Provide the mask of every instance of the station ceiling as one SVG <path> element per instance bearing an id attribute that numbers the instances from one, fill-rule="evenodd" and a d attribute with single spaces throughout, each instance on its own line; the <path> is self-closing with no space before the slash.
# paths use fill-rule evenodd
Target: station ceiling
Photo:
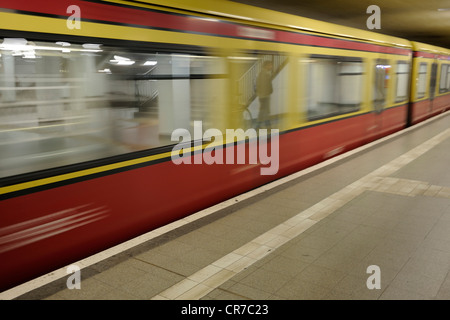
<path id="1" fill-rule="evenodd" d="M 366 21 L 372 15 L 366 12 L 369 5 L 377 5 L 381 12 L 381 29 L 375 29 L 371 31 L 400 37 L 443 47 L 450 48 L 450 0 L 344 0 L 233 0 L 233 1 L 297 15 L 338 24 L 367 30 Z"/>

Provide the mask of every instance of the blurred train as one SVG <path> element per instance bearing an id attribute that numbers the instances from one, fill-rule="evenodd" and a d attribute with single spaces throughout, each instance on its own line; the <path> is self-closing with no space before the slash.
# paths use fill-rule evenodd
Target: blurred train
<path id="1" fill-rule="evenodd" d="M 252 189 L 444 112 L 450 108 L 450 50 L 429 45 L 226 1 L 214 0 L 164 1 L 0 0 L 0 290 L 4 290 Z M 270 61 L 271 95 L 267 128 L 279 130 L 279 167 L 275 175 L 260 175 L 264 163 L 209 164 L 197 162 L 175 164 L 171 157 L 174 146 L 173 131 L 180 128 L 194 132 L 194 122 L 201 122 L 204 131 L 210 128 L 220 130 L 257 127 L 260 107 L 256 84 L 265 61 Z M 198 151 L 183 155 L 194 158 L 212 151 L 205 147 L 211 142 L 194 138 L 187 146 Z M 223 150 L 245 145 L 248 151 L 250 138 L 245 135 L 219 145 Z"/>

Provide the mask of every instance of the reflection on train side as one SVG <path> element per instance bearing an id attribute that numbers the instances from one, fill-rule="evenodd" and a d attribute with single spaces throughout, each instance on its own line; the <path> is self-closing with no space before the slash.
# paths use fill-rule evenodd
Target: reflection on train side
<path id="1" fill-rule="evenodd" d="M 174 130 L 180 128 L 192 130 L 194 121 L 201 121 L 206 128 L 256 128 L 282 128 L 282 119 L 287 117 L 287 97 L 288 57 L 277 53 L 259 52 L 244 52 L 223 56 L 200 53 L 158 52 L 145 49 L 108 47 L 100 44 L 76 44 L 65 42 L 36 42 L 18 38 L 6 38 L 0 41 L 0 178 L 4 177 L 107 157 L 120 154 L 174 144 L 170 137 Z"/>
<path id="2" fill-rule="evenodd" d="M 170 135 L 175 128 L 190 128 L 191 119 L 210 123 L 212 113 L 206 107 L 221 99 L 219 91 L 212 89 L 224 87 L 216 83 L 225 80 L 225 64 L 220 57 L 172 53 L 148 53 L 130 52 L 124 49 L 106 48 L 98 44 L 88 44 L 78 45 L 65 42 L 47 43 L 8 38 L 0 42 L 0 177 L 22 173 L 139 150 L 171 144 Z"/>

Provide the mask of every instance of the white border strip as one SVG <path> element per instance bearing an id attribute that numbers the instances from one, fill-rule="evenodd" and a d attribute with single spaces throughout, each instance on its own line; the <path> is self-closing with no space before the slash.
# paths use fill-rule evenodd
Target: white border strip
<path id="1" fill-rule="evenodd" d="M 449 115 L 448 111 L 439 115 L 385 137 L 379 139 L 335 157 L 300 171 L 267 184 L 258 188 L 232 198 L 166 225 L 120 244 L 88 257 L 84 259 L 73 263 L 82 269 L 88 267 L 138 245 L 197 220 L 210 215 L 218 211 L 234 205 L 244 200 L 248 199 L 303 176 L 330 165 L 336 162 L 362 152 L 377 145 L 419 128 L 439 119 Z M 66 266 L 12 288 L 0 293 L 0 300 L 7 300 L 12 299 L 52 282 L 68 275 Z"/>

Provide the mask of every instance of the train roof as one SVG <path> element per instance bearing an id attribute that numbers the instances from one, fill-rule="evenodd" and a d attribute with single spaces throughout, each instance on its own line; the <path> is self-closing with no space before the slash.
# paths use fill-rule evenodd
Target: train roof
<path id="1" fill-rule="evenodd" d="M 393 46 L 407 48 L 411 48 L 411 43 L 409 40 L 366 30 L 354 28 L 317 20 L 271 10 L 225 0 L 173 0 L 169 2 L 166 0 L 142 0 L 141 3 L 147 3 L 173 9 L 179 9 L 219 17 L 223 19 L 248 23 L 249 24 L 258 25 L 262 24 L 281 29 L 292 29 L 303 32 L 317 33 L 334 36 L 369 42 L 387 46 Z M 365 12 L 360 13 L 365 15 Z"/>
<path id="2" fill-rule="evenodd" d="M 430 53 L 434 54 L 450 56 L 450 49 L 445 48 L 427 44 L 419 42 L 413 41 L 412 42 L 412 47 L 414 51 L 417 51 Z"/>

